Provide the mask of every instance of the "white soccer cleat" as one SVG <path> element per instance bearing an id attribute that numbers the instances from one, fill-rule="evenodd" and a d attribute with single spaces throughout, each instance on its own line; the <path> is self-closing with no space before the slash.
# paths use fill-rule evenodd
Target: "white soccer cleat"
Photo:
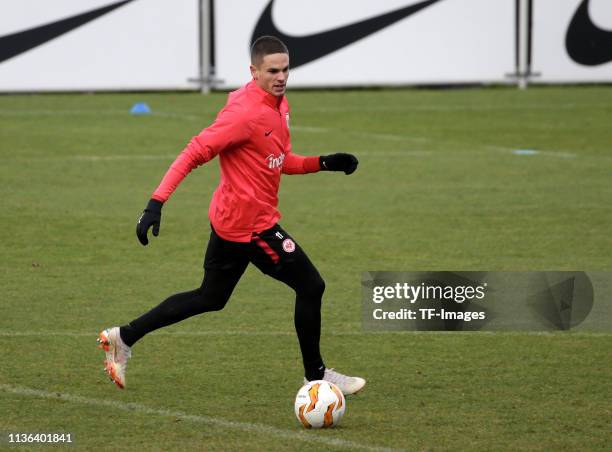
<path id="1" fill-rule="evenodd" d="M 358 392 L 365 386 L 366 380 L 360 377 L 355 377 L 347 376 L 335 371 L 333 368 L 326 368 L 324 372 L 323 380 L 333 383 L 342 391 L 344 395 L 356 394 Z M 309 380 L 304 379 L 305 385 Z"/>
<path id="2" fill-rule="evenodd" d="M 131 356 L 131 348 L 124 343 L 120 336 L 120 331 L 118 326 L 101 331 L 97 340 L 98 344 L 98 348 L 104 350 L 106 354 L 106 358 L 104 362 L 106 372 L 114 383 L 122 390 L 125 386 L 125 374 L 128 360 Z"/>

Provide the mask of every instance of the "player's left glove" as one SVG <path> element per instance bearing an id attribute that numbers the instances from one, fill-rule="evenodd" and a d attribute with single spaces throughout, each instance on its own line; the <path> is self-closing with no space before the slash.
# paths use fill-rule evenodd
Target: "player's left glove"
<path id="1" fill-rule="evenodd" d="M 358 164 L 358 160 L 354 155 L 346 153 L 338 153 L 330 155 L 324 156 L 320 156 L 319 159 L 321 170 L 334 171 L 344 171 L 346 175 L 352 174 L 357 168 Z"/>
<path id="2" fill-rule="evenodd" d="M 158 236 L 160 227 L 162 202 L 154 199 L 151 199 L 139 219 L 137 224 L 136 231 L 138 239 L 143 246 L 148 245 L 148 239 L 147 235 L 150 228 L 153 227 L 152 232 L 154 236 Z"/>

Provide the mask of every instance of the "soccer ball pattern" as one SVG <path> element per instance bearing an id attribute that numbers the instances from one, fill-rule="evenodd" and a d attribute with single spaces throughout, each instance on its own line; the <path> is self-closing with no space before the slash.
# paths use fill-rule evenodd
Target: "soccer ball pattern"
<path id="1" fill-rule="evenodd" d="M 295 401 L 294 407 L 296 416 L 305 428 L 328 428 L 338 425 L 346 409 L 346 403 L 345 398 L 340 389 L 332 383 L 322 380 L 317 380 L 306 383 L 298 392 Z"/>

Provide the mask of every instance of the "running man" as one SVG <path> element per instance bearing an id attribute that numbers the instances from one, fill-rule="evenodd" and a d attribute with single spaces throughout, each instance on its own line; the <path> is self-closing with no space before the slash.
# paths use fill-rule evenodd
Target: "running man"
<path id="1" fill-rule="evenodd" d="M 162 207 L 184 178 L 195 168 L 219 156 L 221 177 L 209 207 L 211 232 L 204 260 L 204 277 L 201 286 L 194 290 L 173 295 L 145 314 L 123 326 L 106 329 L 99 334 L 98 342 L 106 353 L 105 370 L 119 388 L 125 388 L 125 373 L 132 346 L 148 333 L 199 314 L 223 309 L 249 263 L 254 264 L 261 272 L 288 285 L 296 292 L 294 320 L 307 381 L 324 379 L 334 383 L 346 394 L 354 394 L 365 386 L 364 378 L 346 376 L 326 367 L 320 353 L 321 302 L 325 286 L 323 279 L 299 244 L 279 225 L 278 194 L 281 174 L 303 174 L 321 171 L 342 171 L 348 175 L 356 170 L 358 162 L 355 156 L 344 153 L 322 156 L 301 156 L 292 152 L 289 129 L 289 106 L 285 94 L 289 70 L 289 53 L 287 47 L 276 37 L 264 36 L 256 40 L 251 49 L 251 81 L 229 95 L 226 105 L 218 114 L 213 124 L 194 137 L 171 165 L 148 203 L 137 224 L 137 236 L 142 245 L 148 245 L 148 232 L 151 227 L 153 236 L 159 235 Z"/>

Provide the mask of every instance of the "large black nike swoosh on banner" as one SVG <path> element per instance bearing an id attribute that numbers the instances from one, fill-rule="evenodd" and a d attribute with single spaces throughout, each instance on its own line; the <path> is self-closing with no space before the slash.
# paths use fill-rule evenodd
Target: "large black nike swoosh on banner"
<path id="1" fill-rule="evenodd" d="M 568 54 L 574 61 L 580 64 L 588 66 L 594 66 L 603 64 L 612 61 L 612 31 L 606 31 L 596 26 L 592 21 L 589 14 L 589 0 L 584 0 L 579 6 L 574 15 L 570 23 L 567 31 L 565 43 Z"/>
<path id="2" fill-rule="evenodd" d="M 275 0 L 270 0 L 255 27 L 251 40 L 251 45 L 259 37 L 263 35 L 270 35 L 275 36 L 282 40 L 290 50 L 291 67 L 295 68 L 327 55 L 380 30 L 423 9 L 436 3 L 441 0 L 427 0 L 358 22 L 323 32 L 304 36 L 293 36 L 285 34 L 278 29 L 272 20 L 272 7 Z"/>
<path id="3" fill-rule="evenodd" d="M 51 40 L 101 16 L 134 0 L 124 0 L 106 6 L 57 21 L 0 37 L 0 63 L 45 43 Z"/>

